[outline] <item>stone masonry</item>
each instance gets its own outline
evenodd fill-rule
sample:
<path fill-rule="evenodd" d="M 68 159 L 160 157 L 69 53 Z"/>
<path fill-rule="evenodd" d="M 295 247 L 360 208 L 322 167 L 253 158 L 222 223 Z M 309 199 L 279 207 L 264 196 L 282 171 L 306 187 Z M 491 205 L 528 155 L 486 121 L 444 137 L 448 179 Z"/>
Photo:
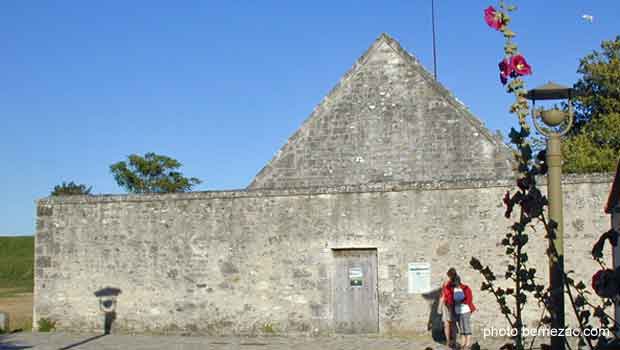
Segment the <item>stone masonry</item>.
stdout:
<path fill-rule="evenodd" d="M 376 248 L 377 263 L 378 325 L 379 334 L 415 334 L 427 332 L 434 302 L 432 294 L 409 293 L 408 263 L 430 262 L 432 287 L 439 287 L 448 268 L 454 266 L 473 289 L 479 311 L 474 314 L 475 327 L 507 326 L 492 298 L 479 291 L 481 277 L 468 266 L 472 255 L 501 273 L 507 262 L 500 243 L 512 222 L 504 218 L 503 194 L 514 187 L 510 150 L 494 136 L 392 39 L 382 34 L 269 164 L 256 177 L 247 190 L 202 192 L 156 195 L 135 195 L 51 197 L 38 200 L 35 262 L 34 323 L 41 318 L 56 320 L 58 329 L 91 331 L 103 329 L 103 317 L 94 293 L 105 287 L 120 288 L 113 332 L 267 335 L 276 334 L 332 334 L 335 329 L 335 253 L 343 249 Z M 609 220 L 603 211 L 612 175 L 568 176 L 564 180 L 566 266 L 587 282 L 597 266 L 588 255 L 598 234 L 609 229 Z M 529 241 L 530 259 L 544 278 L 548 275 L 544 239 L 533 234 Z M 530 325 L 538 320 L 539 310 L 534 305 L 525 311 Z"/>
<path fill-rule="evenodd" d="M 397 42 L 383 33 L 317 108 L 274 158 L 255 178 L 249 188 L 278 188 L 330 186 L 383 182 L 397 182 L 473 180 L 485 180 L 512 177 L 511 153 L 498 137 L 493 135 L 455 98 L 427 73 L 417 60 L 401 48 Z"/>
<path fill-rule="evenodd" d="M 426 331 L 431 304 L 423 295 L 407 293 L 407 262 L 426 261 L 431 263 L 433 285 L 438 285 L 448 267 L 455 266 L 476 291 L 482 280 L 467 264 L 473 255 L 497 269 L 508 263 L 498 245 L 510 222 L 503 218 L 502 194 L 513 185 L 506 181 L 480 183 L 435 183 L 290 190 L 219 192 L 140 196 L 111 196 L 52 198 L 39 201 L 36 246 L 35 319 L 43 317 L 55 319 L 61 329 L 80 330 L 102 329 L 102 318 L 94 292 L 106 286 L 120 288 L 116 328 L 126 332 L 188 332 L 222 334 L 303 333 L 330 333 L 332 328 L 332 283 L 333 248 L 375 247 L 378 251 L 380 333 L 417 333 Z M 597 267 L 588 256 L 592 243 L 610 222 L 601 209 L 609 186 L 608 176 L 599 178 L 579 177 L 566 183 L 566 265 L 586 281 Z M 481 292 L 476 292 L 476 301 L 479 307 L 474 320 L 478 326 L 505 324 L 493 300 Z M 539 237 L 531 242 L 531 258 L 540 271 L 546 271 L 543 240 Z M 539 311 L 533 307 L 528 314 L 530 321 L 535 321 Z"/>

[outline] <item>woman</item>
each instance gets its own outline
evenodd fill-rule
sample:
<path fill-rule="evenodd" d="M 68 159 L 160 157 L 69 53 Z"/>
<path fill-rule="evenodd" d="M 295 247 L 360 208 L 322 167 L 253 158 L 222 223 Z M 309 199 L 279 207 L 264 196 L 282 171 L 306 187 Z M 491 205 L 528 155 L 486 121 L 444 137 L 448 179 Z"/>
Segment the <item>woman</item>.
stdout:
<path fill-rule="evenodd" d="M 471 340 L 472 336 L 471 319 L 471 314 L 477 309 L 473 303 L 473 295 L 470 287 L 465 284 L 461 283 L 460 277 L 457 275 L 452 280 L 452 297 L 450 301 L 452 303 L 455 315 L 455 319 L 461 336 L 461 345 L 463 349 L 469 349 L 472 344 Z"/>
<path fill-rule="evenodd" d="M 443 327 L 447 345 L 452 348 L 455 347 L 456 333 L 456 329 L 454 326 L 454 322 L 455 316 L 453 307 L 450 305 L 454 304 L 449 300 L 452 296 L 452 279 L 457 276 L 457 274 L 454 268 L 450 268 L 446 274 L 448 278 L 442 285 L 438 308 L 438 313 L 442 315 Z"/>

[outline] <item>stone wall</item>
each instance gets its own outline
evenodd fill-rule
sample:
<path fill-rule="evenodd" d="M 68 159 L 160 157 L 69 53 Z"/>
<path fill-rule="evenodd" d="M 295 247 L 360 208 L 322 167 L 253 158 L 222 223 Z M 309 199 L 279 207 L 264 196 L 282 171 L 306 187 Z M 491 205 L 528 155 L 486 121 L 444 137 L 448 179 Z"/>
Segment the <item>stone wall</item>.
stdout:
<path fill-rule="evenodd" d="M 377 39 L 276 155 L 255 178 L 249 188 L 260 189 L 338 186 L 385 182 L 458 181 L 469 179 L 488 179 L 510 178 L 514 176 L 511 164 L 512 153 L 499 137 L 491 134 L 471 112 L 427 72 L 419 62 L 390 37 L 384 34 Z"/>
<path fill-rule="evenodd" d="M 127 332 L 240 334 L 285 333 L 326 334 L 333 330 L 332 298 L 333 248 L 377 247 L 378 257 L 379 322 L 381 334 L 426 332 L 432 302 L 423 295 L 407 293 L 407 263 L 424 261 L 431 263 L 433 285 L 439 285 L 448 267 L 457 267 L 465 283 L 472 285 L 479 310 L 472 321 L 478 326 L 505 324 L 494 301 L 479 290 L 481 279 L 467 264 L 472 255 L 501 272 L 507 262 L 498 243 L 512 223 L 503 217 L 502 195 L 514 185 L 507 181 L 395 184 L 290 190 L 213 192 L 161 195 L 46 198 L 38 202 L 37 217 L 34 321 L 44 317 L 57 320 L 59 329 L 82 330 L 103 329 L 103 319 L 93 292 L 108 286 L 121 289 L 113 331 Z M 568 177 L 565 182 L 566 267 L 577 271 L 577 276 L 588 280 L 597 267 L 589 257 L 589 251 L 598 234 L 609 229 L 610 220 L 602 210 L 612 176 Z M 530 260 L 546 275 L 545 241 L 532 235 Z M 526 311 L 531 323 L 538 319 L 539 311 L 534 306 Z"/>

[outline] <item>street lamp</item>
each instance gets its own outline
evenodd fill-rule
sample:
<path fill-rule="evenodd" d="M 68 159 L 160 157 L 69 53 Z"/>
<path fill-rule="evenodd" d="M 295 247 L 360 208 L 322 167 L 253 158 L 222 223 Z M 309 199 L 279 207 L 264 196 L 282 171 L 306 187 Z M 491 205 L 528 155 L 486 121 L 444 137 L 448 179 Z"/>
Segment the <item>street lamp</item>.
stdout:
<path fill-rule="evenodd" d="M 546 161 L 548 168 L 548 188 L 549 218 L 557 224 L 555 235 L 550 236 L 549 247 L 557 253 L 550 255 L 550 275 L 552 316 L 551 321 L 551 327 L 557 331 L 565 329 L 564 296 L 564 269 L 563 236 L 563 204 L 561 182 L 562 166 L 561 143 L 561 137 L 569 131 L 573 124 L 574 119 L 571 101 L 573 89 L 550 82 L 542 86 L 528 91 L 526 98 L 532 100 L 532 119 L 537 130 L 547 138 L 547 146 Z M 568 112 L 561 110 L 556 107 L 546 110 L 542 108 L 536 109 L 536 100 L 567 100 Z M 555 350 L 565 350 L 564 337 L 552 336 L 551 341 L 551 347 Z M 548 128 L 543 127 L 539 124 L 539 117 Z"/>

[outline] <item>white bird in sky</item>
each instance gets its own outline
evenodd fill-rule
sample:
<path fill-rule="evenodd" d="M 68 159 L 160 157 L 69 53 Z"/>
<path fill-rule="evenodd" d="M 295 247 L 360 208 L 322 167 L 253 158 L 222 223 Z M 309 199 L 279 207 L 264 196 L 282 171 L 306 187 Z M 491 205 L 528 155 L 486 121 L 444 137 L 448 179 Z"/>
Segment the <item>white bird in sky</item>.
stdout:
<path fill-rule="evenodd" d="M 587 21 L 591 23 L 593 22 L 594 17 L 592 15 L 584 14 L 580 17 L 586 21 Z"/>

